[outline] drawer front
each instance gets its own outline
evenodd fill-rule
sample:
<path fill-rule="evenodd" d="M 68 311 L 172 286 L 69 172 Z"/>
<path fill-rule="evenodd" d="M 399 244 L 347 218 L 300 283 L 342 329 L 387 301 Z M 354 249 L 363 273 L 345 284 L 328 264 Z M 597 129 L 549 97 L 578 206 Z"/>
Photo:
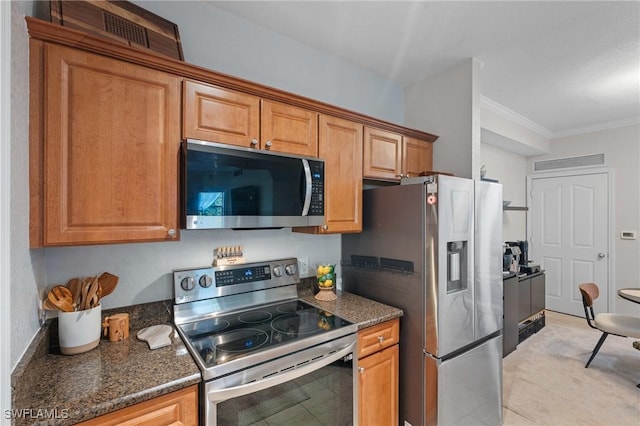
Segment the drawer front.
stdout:
<path fill-rule="evenodd" d="M 358 358 L 362 358 L 376 352 L 391 346 L 399 342 L 399 319 L 395 319 L 370 327 L 360 330 L 358 334 Z"/>

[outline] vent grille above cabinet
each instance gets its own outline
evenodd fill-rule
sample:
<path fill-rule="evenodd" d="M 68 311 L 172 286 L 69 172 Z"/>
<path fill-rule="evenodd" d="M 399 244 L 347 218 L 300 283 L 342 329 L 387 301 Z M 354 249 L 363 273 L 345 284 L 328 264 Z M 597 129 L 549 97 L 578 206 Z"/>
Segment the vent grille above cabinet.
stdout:
<path fill-rule="evenodd" d="M 105 31 L 147 48 L 148 46 L 147 33 L 145 28 L 118 16 L 107 12 L 103 12 L 104 26 Z"/>
<path fill-rule="evenodd" d="M 551 170 L 571 168 L 591 166 L 601 166 L 605 164 L 605 159 L 604 154 L 595 154 L 586 156 L 572 157 L 549 160 L 538 161 L 534 162 L 534 171 L 547 171 Z"/>

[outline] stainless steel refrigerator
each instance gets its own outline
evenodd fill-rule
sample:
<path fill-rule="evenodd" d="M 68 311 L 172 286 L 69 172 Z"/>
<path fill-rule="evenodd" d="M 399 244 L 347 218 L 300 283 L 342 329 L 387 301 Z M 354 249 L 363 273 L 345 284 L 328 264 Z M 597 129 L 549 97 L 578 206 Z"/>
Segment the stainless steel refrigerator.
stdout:
<path fill-rule="evenodd" d="M 500 425 L 502 419 L 502 184 L 438 175 L 402 180 L 402 184 L 365 190 L 363 197 L 363 233 L 342 236 L 343 288 L 350 292 L 401 308 L 405 311 L 400 323 L 400 425 Z"/>

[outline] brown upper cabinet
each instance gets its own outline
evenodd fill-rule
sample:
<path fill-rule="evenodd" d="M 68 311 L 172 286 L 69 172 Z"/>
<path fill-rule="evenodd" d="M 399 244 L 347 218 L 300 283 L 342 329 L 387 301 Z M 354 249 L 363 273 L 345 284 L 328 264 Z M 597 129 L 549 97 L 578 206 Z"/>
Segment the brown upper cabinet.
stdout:
<path fill-rule="evenodd" d="M 360 232 L 362 225 L 362 178 L 398 181 L 401 175 L 414 175 L 432 168 L 432 144 L 438 137 L 280 90 L 205 69 L 146 50 L 134 48 L 83 32 L 26 16 L 30 41 L 30 247 L 108 243 L 177 240 L 179 219 L 179 155 L 181 139 L 195 139 L 325 159 L 325 227 L 294 228 L 300 232 L 323 233 Z"/>
<path fill-rule="evenodd" d="M 183 81 L 184 112 L 182 116 L 183 120 L 183 137 L 247 147 L 259 148 L 260 128 L 260 98 L 250 95 L 190 81 Z"/>
<path fill-rule="evenodd" d="M 362 148 L 363 128 L 362 124 L 326 115 L 320 115 L 319 122 L 319 158 L 325 160 L 325 225 L 321 227 L 314 227 L 294 228 L 294 231 L 316 233 L 341 233 L 360 232 L 362 228 Z"/>
<path fill-rule="evenodd" d="M 244 147 L 261 149 L 312 157 L 318 157 L 318 114 L 313 111 L 282 103 L 260 98 L 252 95 L 192 81 L 184 81 L 183 137 L 228 144 Z"/>
<path fill-rule="evenodd" d="M 30 44 L 31 88 L 30 139 L 31 194 L 30 241 L 32 247 L 142 241 L 176 240 L 178 236 L 178 159 L 180 136 L 180 79 L 174 75 L 75 49 L 31 39 Z"/>
<path fill-rule="evenodd" d="M 411 137 L 403 136 L 402 172 L 405 175 L 402 177 L 413 177 L 418 176 L 421 172 L 433 170 L 432 164 L 433 150 L 433 144 Z"/>
<path fill-rule="evenodd" d="M 366 126 L 364 130 L 363 164 L 364 170 L 362 175 L 366 178 L 397 181 L 404 177 L 413 177 L 418 176 L 420 172 L 432 170 L 432 143 L 396 133 Z"/>

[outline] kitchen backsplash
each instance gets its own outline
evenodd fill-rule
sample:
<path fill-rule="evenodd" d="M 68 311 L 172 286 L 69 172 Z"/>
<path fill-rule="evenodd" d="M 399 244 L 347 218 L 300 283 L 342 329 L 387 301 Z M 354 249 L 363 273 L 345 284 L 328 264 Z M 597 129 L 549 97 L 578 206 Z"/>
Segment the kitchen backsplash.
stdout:
<path fill-rule="evenodd" d="M 104 245 L 50 248 L 46 248 L 46 281 L 39 290 L 43 296 L 45 289 L 55 284 L 64 283 L 74 277 L 91 276 L 107 271 L 118 276 L 120 280 L 114 293 L 104 298 L 103 305 L 104 309 L 171 299 L 173 295 L 172 269 L 207 266 L 212 264 L 214 248 L 223 245 L 243 245 L 246 262 L 250 262 L 288 257 L 309 257 L 309 275 L 315 275 L 313 264 L 330 260 L 340 261 L 340 235 L 310 235 L 292 232 L 290 228 L 245 231 L 215 230 L 181 231 L 181 242 Z"/>

